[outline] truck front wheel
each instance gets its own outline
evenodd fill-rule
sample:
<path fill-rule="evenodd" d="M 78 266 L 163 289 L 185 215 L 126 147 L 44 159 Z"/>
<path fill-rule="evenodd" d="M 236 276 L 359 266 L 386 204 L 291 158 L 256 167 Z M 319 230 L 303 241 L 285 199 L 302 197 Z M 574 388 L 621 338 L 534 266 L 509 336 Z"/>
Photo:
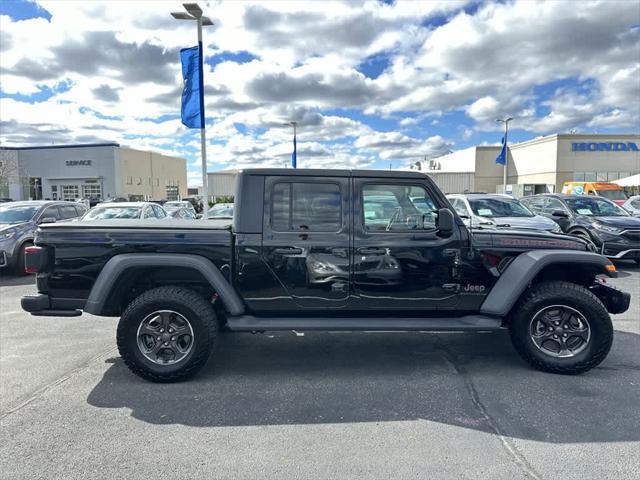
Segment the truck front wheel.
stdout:
<path fill-rule="evenodd" d="M 531 287 L 515 307 L 509 324 L 511 338 L 514 346 L 523 359 L 536 368 L 547 372 L 563 374 L 577 374 L 585 372 L 601 363 L 607 355 L 611 347 L 613 339 L 613 326 L 607 310 L 598 298 L 585 288 L 579 285 L 562 281 L 554 281 L 537 284 Z"/>
<path fill-rule="evenodd" d="M 154 382 L 173 382 L 183 380 L 196 374 L 206 363 L 213 349 L 217 333 L 217 321 L 212 305 L 195 292 L 184 288 L 168 286 L 155 288 L 142 294 L 131 302 L 123 313 L 117 328 L 117 344 L 121 357 L 130 370 L 141 377 Z"/>

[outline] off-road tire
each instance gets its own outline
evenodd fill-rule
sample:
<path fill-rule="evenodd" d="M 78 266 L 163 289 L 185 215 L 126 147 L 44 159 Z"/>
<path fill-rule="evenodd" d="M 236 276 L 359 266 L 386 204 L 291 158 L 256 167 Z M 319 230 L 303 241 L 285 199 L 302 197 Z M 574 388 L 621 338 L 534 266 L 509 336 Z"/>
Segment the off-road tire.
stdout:
<path fill-rule="evenodd" d="M 14 264 L 13 269 L 13 274 L 21 276 L 27 275 L 27 272 L 25 270 L 25 258 L 26 254 L 25 249 L 30 246 L 33 246 L 33 242 L 27 241 L 20 246 L 16 260 L 15 266 Z"/>
<path fill-rule="evenodd" d="M 132 301 L 127 307 L 122 315 L 117 328 L 117 344 L 120 355 L 129 369 L 138 376 L 154 382 L 177 382 L 193 376 L 205 365 L 213 350 L 218 330 L 218 324 L 212 304 L 200 295 L 189 289 L 173 286 L 165 286 L 146 291 Z M 168 365 L 159 365 L 148 360 L 138 348 L 137 335 L 139 325 L 147 315 L 160 310 L 172 310 L 184 316 L 189 322 L 193 330 L 193 345 L 188 355 L 177 363 Z"/>
<path fill-rule="evenodd" d="M 611 347 L 613 339 L 613 326 L 609 315 L 605 307 L 599 299 L 587 289 L 579 285 L 563 281 L 551 281 L 533 285 L 521 298 L 513 309 L 509 324 L 510 337 L 516 350 L 524 360 L 534 367 L 545 372 L 570 375 L 583 373 L 595 367 L 605 359 Z M 564 305 L 574 309 L 581 313 L 589 324 L 591 332 L 590 338 L 586 348 L 572 357 L 564 358 L 556 358 L 541 351 L 532 340 L 530 333 L 530 324 L 535 314 L 545 307 L 554 305 Z"/>

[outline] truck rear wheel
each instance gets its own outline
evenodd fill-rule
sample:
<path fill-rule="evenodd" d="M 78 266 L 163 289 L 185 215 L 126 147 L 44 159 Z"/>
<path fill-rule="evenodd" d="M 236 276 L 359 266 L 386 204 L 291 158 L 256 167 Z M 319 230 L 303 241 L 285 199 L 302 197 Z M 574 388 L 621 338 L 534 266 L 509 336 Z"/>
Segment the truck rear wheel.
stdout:
<path fill-rule="evenodd" d="M 207 361 L 213 349 L 217 333 L 217 322 L 213 306 L 202 297 L 193 291 L 184 288 L 168 286 L 155 288 L 142 294 L 131 302 L 122 315 L 117 330 L 117 343 L 120 354 L 125 363 L 132 372 L 141 377 L 154 382 L 173 382 L 186 379 L 197 373 Z"/>
<path fill-rule="evenodd" d="M 516 306 L 510 322 L 510 335 L 515 348 L 525 361 L 536 368 L 547 372 L 563 374 L 577 374 L 585 372 L 601 363 L 607 355 L 611 347 L 613 339 L 613 326 L 607 310 L 598 298 L 585 288 L 579 285 L 562 281 L 555 281 L 536 284 L 524 295 Z"/>

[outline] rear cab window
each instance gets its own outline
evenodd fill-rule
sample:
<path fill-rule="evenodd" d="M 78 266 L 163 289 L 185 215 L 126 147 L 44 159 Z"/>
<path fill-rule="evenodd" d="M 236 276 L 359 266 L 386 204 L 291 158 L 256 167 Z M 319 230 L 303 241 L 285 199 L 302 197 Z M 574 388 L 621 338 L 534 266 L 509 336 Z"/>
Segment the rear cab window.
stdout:
<path fill-rule="evenodd" d="M 308 231 L 325 232 L 338 232 L 342 225 L 342 196 L 339 185 L 335 183 L 320 183 L 279 181 L 273 185 L 271 195 L 271 214 L 270 225 L 272 230 L 278 232 Z"/>

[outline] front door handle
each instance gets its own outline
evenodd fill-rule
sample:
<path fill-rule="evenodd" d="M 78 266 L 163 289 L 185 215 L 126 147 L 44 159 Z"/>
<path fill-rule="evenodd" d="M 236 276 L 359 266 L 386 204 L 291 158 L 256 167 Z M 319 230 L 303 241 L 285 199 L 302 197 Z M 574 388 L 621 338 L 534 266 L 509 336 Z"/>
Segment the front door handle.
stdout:
<path fill-rule="evenodd" d="M 361 254 L 368 255 L 383 255 L 386 253 L 386 249 L 382 248 L 363 247 L 357 249 L 357 252 Z"/>
<path fill-rule="evenodd" d="M 274 249 L 274 253 L 276 254 L 287 255 L 297 255 L 302 254 L 303 251 L 302 248 L 292 247 L 286 247 L 284 248 L 278 248 Z"/>

